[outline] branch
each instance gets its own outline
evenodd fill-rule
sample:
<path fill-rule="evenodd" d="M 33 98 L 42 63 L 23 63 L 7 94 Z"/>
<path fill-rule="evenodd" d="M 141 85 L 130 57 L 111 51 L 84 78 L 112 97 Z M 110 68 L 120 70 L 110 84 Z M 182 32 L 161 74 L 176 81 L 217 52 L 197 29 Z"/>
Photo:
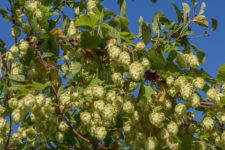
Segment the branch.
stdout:
<path fill-rule="evenodd" d="M 201 100 L 200 104 L 207 105 L 215 105 L 215 103 L 206 102 L 202 102 Z"/>
<path fill-rule="evenodd" d="M 63 112 L 60 108 L 60 104 L 56 90 L 53 84 L 51 87 L 53 91 L 56 98 L 56 103 L 57 101 L 58 107 L 57 105 L 59 112 L 59 116 L 60 114 L 62 118 L 73 132 L 75 133 L 75 135 L 82 139 L 84 141 L 93 145 L 93 146 L 101 148 L 105 150 L 110 150 L 110 149 L 104 146 L 100 145 L 96 144 L 98 143 L 93 142 L 90 140 L 86 138 L 79 134 L 80 133 L 76 131 L 70 123 L 69 120 L 67 120 L 63 113 Z M 48 65 L 46 61 L 43 58 L 40 51 L 37 46 L 37 43 L 34 43 L 33 46 L 35 49 L 41 61 L 44 66 L 46 71 L 49 71 Z M 52 81 L 50 72 L 49 75 L 49 80 Z"/>

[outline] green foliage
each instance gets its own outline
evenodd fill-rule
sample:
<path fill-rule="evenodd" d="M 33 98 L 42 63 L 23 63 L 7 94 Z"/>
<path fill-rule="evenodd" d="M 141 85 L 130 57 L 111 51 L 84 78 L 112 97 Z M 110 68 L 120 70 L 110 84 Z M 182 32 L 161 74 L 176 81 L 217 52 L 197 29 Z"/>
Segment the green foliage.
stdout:
<path fill-rule="evenodd" d="M 201 68 L 206 62 L 206 53 L 194 45 L 189 40 L 197 37 L 208 36 L 217 29 L 218 23 L 215 18 L 211 18 L 211 32 L 208 32 L 209 22 L 204 15 L 206 4 L 202 2 L 199 14 L 195 15 L 198 9 L 197 0 L 192 0 L 192 8 L 186 3 L 182 3 L 182 9 L 175 2 L 171 3 L 176 11 L 177 21 L 169 19 L 161 10 L 154 14 L 152 22 L 146 22 L 142 17 L 138 18 L 139 32 L 137 36 L 129 30 L 130 21 L 126 18 L 127 10 L 126 0 L 117 0 L 120 10 L 120 14 L 107 10 L 103 5 L 102 0 L 83 0 L 77 1 L 45 0 L 41 1 L 29 0 L 9 1 L 9 12 L 0 7 L 0 13 L 3 18 L 13 24 L 12 35 L 16 41 L 7 51 L 4 39 L 0 39 L 0 149 L 40 149 L 85 149 L 89 150 L 100 149 L 129 149 L 134 150 L 138 149 L 149 150 L 166 149 L 177 150 L 200 149 L 224 149 L 225 133 L 224 129 L 225 119 L 225 112 L 224 108 L 225 102 L 225 64 L 220 67 L 216 79 Z M 205 31 L 205 35 L 190 36 L 195 34 L 191 27 L 192 21 Z M 65 7 L 74 11 L 73 16 L 63 11 Z M 204 115 L 193 113 L 193 109 L 201 111 Z M 202 121 L 196 121 L 195 116 L 204 117 Z M 20 125 L 19 129 L 13 129 L 14 124 Z M 13 130 L 10 134 L 9 127 Z M 154 4 L 157 0 L 151 0 Z"/>

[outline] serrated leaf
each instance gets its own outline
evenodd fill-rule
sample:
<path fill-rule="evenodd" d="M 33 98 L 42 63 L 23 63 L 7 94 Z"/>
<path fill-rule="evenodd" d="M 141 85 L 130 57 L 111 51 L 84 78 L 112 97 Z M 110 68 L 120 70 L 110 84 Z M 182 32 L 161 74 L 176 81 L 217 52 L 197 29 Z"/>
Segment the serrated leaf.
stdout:
<path fill-rule="evenodd" d="M 213 32 L 217 29 L 218 25 L 218 21 L 214 18 L 211 18 L 212 23 L 212 27 L 211 31 Z"/>
<path fill-rule="evenodd" d="M 225 64 L 224 64 L 220 67 L 219 68 L 219 69 L 216 79 L 218 82 L 223 81 L 225 81 Z"/>
<path fill-rule="evenodd" d="M 62 84 L 59 88 L 57 93 L 58 97 L 64 93 L 64 86 Z"/>
<path fill-rule="evenodd" d="M 162 110 L 162 106 L 158 106 L 154 108 L 153 111 L 158 111 Z"/>
<path fill-rule="evenodd" d="M 193 20 L 195 23 L 199 25 L 204 27 L 208 27 L 208 22 L 207 18 L 203 15 L 200 15 L 196 16 Z"/>
<path fill-rule="evenodd" d="M 95 28 L 98 23 L 99 19 L 99 17 L 94 14 L 90 14 L 88 15 L 84 15 L 80 16 L 77 20 L 76 18 L 75 25 L 78 27 L 83 27 L 88 26 L 92 28 L 93 29 Z"/>
<path fill-rule="evenodd" d="M 154 33 L 158 33 L 159 34 L 161 32 L 164 27 L 165 26 L 161 24 L 160 21 L 160 17 L 165 17 L 164 13 L 161 11 L 157 11 L 159 12 L 155 13 L 154 18 L 153 16 L 152 28 L 154 32 Z"/>
<path fill-rule="evenodd" d="M 179 23 L 182 19 L 182 14 L 178 7 L 177 6 L 175 2 L 172 2 L 172 4 L 176 12 L 178 21 Z"/>
<path fill-rule="evenodd" d="M 45 58 L 54 56 L 54 53 L 48 52 L 44 52 L 42 55 L 43 58 Z"/>
<path fill-rule="evenodd" d="M 72 70 L 72 74 L 75 74 L 79 72 L 82 66 L 79 62 L 74 62 L 73 64 L 73 68 L 71 68 Z"/>
<path fill-rule="evenodd" d="M 144 86 L 143 84 L 144 92 L 143 96 L 146 97 L 147 101 L 149 99 L 154 92 L 154 91 L 151 86 L 145 85 Z"/>
<path fill-rule="evenodd" d="M 206 61 L 206 56 L 205 52 L 197 48 L 195 45 L 191 44 L 191 46 L 196 53 L 200 63 L 204 65 Z"/>
<path fill-rule="evenodd" d="M 185 135 L 180 136 L 182 137 L 177 137 L 180 139 L 181 143 L 179 144 L 179 148 L 182 150 L 189 150 L 190 146 L 191 145 L 193 140 L 194 140 L 193 136 L 187 134 Z"/>
<path fill-rule="evenodd" d="M 0 8 L 0 13 L 4 19 L 6 17 L 9 15 L 7 11 L 6 11 L 2 8 Z"/>
<path fill-rule="evenodd" d="M 10 74 L 9 77 L 9 79 L 19 82 L 23 82 L 28 81 L 26 80 L 24 75 L 16 74 Z"/>
<path fill-rule="evenodd" d="M 179 66 L 181 68 L 187 68 L 188 67 L 187 62 L 183 55 L 181 55 L 177 57 L 176 62 Z"/>
<path fill-rule="evenodd" d="M 163 54 L 160 48 L 152 48 L 154 49 L 149 49 L 147 52 L 147 54 L 152 64 L 152 69 L 156 70 L 163 69 L 165 67 L 166 63 L 165 59 L 164 58 Z"/>
<path fill-rule="evenodd" d="M 188 22 L 189 21 L 190 7 L 187 3 L 182 3 L 183 11 L 183 17 L 184 23 Z"/>
<path fill-rule="evenodd" d="M 84 99 L 90 102 L 92 102 L 92 97 L 90 96 L 85 96 Z"/>
<path fill-rule="evenodd" d="M 206 6 L 205 2 L 202 2 L 200 10 L 199 15 L 203 14 L 205 11 Z"/>
<path fill-rule="evenodd" d="M 151 32 L 150 23 L 142 23 L 142 37 L 143 41 L 146 45 L 150 42 L 151 38 Z"/>
<path fill-rule="evenodd" d="M 98 85 L 104 83 L 104 81 L 103 81 L 98 78 L 95 78 L 91 80 L 89 84 L 90 85 Z"/>
<path fill-rule="evenodd" d="M 120 6 L 120 16 L 126 16 L 127 11 L 127 7 L 126 0 L 122 0 L 122 2 Z"/>

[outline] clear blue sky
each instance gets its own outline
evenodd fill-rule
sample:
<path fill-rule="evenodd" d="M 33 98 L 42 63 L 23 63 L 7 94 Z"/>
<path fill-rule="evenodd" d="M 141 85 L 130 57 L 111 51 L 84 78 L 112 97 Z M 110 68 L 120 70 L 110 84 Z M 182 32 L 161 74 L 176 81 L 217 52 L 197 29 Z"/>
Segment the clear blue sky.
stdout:
<path fill-rule="evenodd" d="M 206 10 L 205 14 L 209 20 L 212 16 L 217 19 L 219 23 L 218 29 L 209 37 L 204 37 L 191 40 L 199 49 L 205 50 L 207 58 L 206 63 L 203 67 L 206 71 L 215 77 L 220 66 L 225 63 L 225 37 L 224 39 L 225 31 L 225 16 L 224 18 L 225 10 L 225 0 L 206 0 Z M 171 4 L 172 0 L 158 0 L 157 4 L 153 4 L 148 0 L 127 0 L 128 9 L 127 10 L 127 17 L 130 21 L 130 28 L 132 32 L 136 35 L 138 34 L 138 20 L 141 15 L 145 19 L 143 20 L 152 23 L 152 18 L 155 12 L 162 10 L 166 15 L 169 19 L 176 20 L 176 13 Z M 7 44 L 8 49 L 13 43 L 13 39 L 10 32 L 12 25 L 11 23 L 3 21 L 3 20 L 0 16 L 0 36 Z M 110 10 L 117 12 L 119 15 L 119 7 L 117 4 L 117 0 L 106 0 L 103 5 Z M 195 26 L 192 22 L 192 26 L 197 35 L 203 34 L 203 30 L 196 25 Z M 5 8 L 9 5 L 7 0 L 0 1 L 0 7 Z M 187 2 L 190 4 L 190 0 L 174 0 L 181 9 L 181 2 Z M 72 16 L 73 12 L 68 9 L 65 9 L 65 12 L 71 14 L 68 16 Z M 200 7 L 202 0 L 199 0 L 197 6 Z"/>

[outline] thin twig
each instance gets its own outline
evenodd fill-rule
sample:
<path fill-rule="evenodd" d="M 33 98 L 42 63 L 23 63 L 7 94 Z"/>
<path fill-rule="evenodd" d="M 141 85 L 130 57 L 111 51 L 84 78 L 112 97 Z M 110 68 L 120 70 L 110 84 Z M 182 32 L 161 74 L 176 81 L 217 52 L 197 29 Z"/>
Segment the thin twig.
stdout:
<path fill-rule="evenodd" d="M 75 135 L 82 139 L 84 141 L 93 145 L 93 146 L 101 148 L 105 150 L 110 150 L 110 149 L 104 146 L 100 145 L 96 144 L 98 143 L 93 142 L 90 140 L 86 138 L 79 134 L 80 133 L 76 131 L 72 126 L 69 121 L 70 120 L 67 120 L 63 113 L 63 112 L 60 108 L 60 103 L 58 97 L 57 92 L 53 84 L 51 87 L 53 91 L 56 98 L 56 101 L 58 105 L 57 108 L 58 106 L 59 114 L 60 114 L 62 118 L 73 132 L 75 133 Z M 46 71 L 49 71 L 47 62 L 44 60 L 41 54 L 41 53 L 38 48 L 36 43 L 34 43 L 33 46 L 35 49 L 41 61 L 44 66 Z M 51 82 L 52 78 L 51 80 L 51 75 L 49 72 L 49 79 Z"/>
<path fill-rule="evenodd" d="M 215 105 L 215 103 L 205 102 L 200 102 L 200 104 L 209 105 Z"/>
<path fill-rule="evenodd" d="M 209 106 L 203 105 L 199 105 L 202 107 L 207 108 L 211 108 Z"/>

